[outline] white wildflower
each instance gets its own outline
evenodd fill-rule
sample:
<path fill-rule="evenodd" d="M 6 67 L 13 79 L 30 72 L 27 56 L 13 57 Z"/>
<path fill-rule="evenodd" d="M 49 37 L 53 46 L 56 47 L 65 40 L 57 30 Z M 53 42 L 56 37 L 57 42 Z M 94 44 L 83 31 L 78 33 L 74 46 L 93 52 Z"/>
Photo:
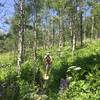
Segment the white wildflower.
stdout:
<path fill-rule="evenodd" d="M 82 70 L 80 69 L 82 68 L 78 67 L 73 70 Z"/>
<path fill-rule="evenodd" d="M 70 69 L 77 68 L 75 67 L 77 66 L 72 66 L 67 69 Z"/>
<path fill-rule="evenodd" d="M 70 72 L 72 70 L 68 69 L 67 72 Z"/>
<path fill-rule="evenodd" d="M 68 77 L 69 82 L 72 78 L 73 77 Z"/>

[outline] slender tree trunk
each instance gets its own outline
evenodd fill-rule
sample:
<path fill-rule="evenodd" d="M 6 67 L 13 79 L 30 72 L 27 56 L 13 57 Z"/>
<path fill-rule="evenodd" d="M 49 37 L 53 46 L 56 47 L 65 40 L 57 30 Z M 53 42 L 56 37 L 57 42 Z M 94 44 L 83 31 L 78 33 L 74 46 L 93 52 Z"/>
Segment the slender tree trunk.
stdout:
<path fill-rule="evenodd" d="M 54 24 L 54 18 L 52 24 L 53 28 L 52 26 L 53 30 L 52 37 L 52 42 L 54 48 L 54 41 L 55 37 L 54 39 L 55 35 Z"/>
<path fill-rule="evenodd" d="M 61 45 L 61 41 L 60 30 L 60 13 L 59 15 L 59 48 Z"/>
<path fill-rule="evenodd" d="M 73 35 L 72 24 L 71 19 L 69 25 L 70 23 L 70 35 L 71 37 L 70 42 L 72 48 L 73 45 Z"/>
<path fill-rule="evenodd" d="M 73 32 L 72 19 L 71 17 L 70 20 L 70 28 L 71 40 L 72 53 L 72 59 L 74 57 L 74 53 L 76 45 L 76 36 L 74 32 L 73 34 Z"/>
<path fill-rule="evenodd" d="M 60 20 L 60 32 L 61 36 L 60 34 L 61 42 L 61 46 L 64 47 L 65 45 L 65 41 L 64 28 L 64 24 L 62 18 Z"/>
<path fill-rule="evenodd" d="M 77 27 L 76 21 L 77 23 L 77 18 L 75 14 L 71 19 L 71 23 L 72 31 L 71 29 L 72 33 L 72 58 L 74 58 L 74 54 L 76 46 L 76 37 L 77 29 L 76 25 Z"/>
<path fill-rule="evenodd" d="M 86 16 L 86 12 L 85 14 L 85 18 L 84 16 L 85 20 L 84 18 L 85 24 L 83 25 L 84 27 L 84 33 L 83 36 L 84 34 L 83 39 L 86 40 L 87 38 L 86 32 L 87 28 L 86 30 L 87 26 Z"/>
<path fill-rule="evenodd" d="M 49 22 L 50 26 L 50 30 L 49 37 L 49 43 L 50 41 L 49 45 L 50 43 L 50 48 L 52 48 L 52 35 L 51 37 L 52 30 L 51 32 L 52 28 L 52 20 L 50 18 L 50 24 Z"/>
<path fill-rule="evenodd" d="M 75 33 L 73 33 L 72 40 L 72 57 L 74 57 L 74 53 L 76 45 L 76 37 Z"/>
<path fill-rule="evenodd" d="M 82 12 L 81 10 L 80 19 L 80 36 L 81 42 L 81 46 L 83 46 L 83 19 Z"/>
<path fill-rule="evenodd" d="M 24 48 L 23 47 L 24 43 L 23 45 L 24 39 L 24 0 L 20 0 L 19 8 L 19 12 L 20 22 L 18 36 L 18 54 L 17 67 L 18 74 L 20 74 L 21 63 L 23 62 L 23 50 Z"/>
<path fill-rule="evenodd" d="M 45 32 L 44 30 L 43 39 L 43 46 L 45 50 L 46 48 L 46 37 Z"/>
<path fill-rule="evenodd" d="M 58 32 L 58 48 L 60 45 L 60 23 L 59 21 Z"/>
<path fill-rule="evenodd" d="M 64 48 L 65 44 L 65 37 L 64 28 L 64 24 L 62 20 L 62 45 Z"/>
<path fill-rule="evenodd" d="M 91 30 L 90 39 L 92 40 L 94 37 L 94 16 L 92 16 L 92 23 Z"/>
<path fill-rule="evenodd" d="M 61 34 L 61 11 L 59 9 L 59 47 L 62 47 Z"/>
<path fill-rule="evenodd" d="M 35 38 L 34 43 L 34 48 L 33 46 L 34 50 L 34 60 L 38 59 L 37 58 L 37 31 L 36 27 L 37 19 L 37 13 L 36 0 L 34 6 L 35 11 L 34 20 L 35 21 L 34 24 L 34 31 L 35 29 L 34 34 L 34 40 Z"/>
<path fill-rule="evenodd" d="M 35 30 L 34 35 L 34 60 L 38 59 L 37 58 L 37 32 Z"/>

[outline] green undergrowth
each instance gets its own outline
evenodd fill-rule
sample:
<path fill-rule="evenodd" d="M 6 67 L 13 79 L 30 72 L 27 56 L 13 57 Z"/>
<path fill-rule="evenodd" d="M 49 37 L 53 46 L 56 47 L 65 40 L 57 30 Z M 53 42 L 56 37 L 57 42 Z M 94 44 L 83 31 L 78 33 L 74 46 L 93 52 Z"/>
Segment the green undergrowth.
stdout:
<path fill-rule="evenodd" d="M 23 63 L 21 67 L 21 72 L 20 76 L 17 75 L 16 58 L 13 54 L 9 53 L 0 54 L 0 65 L 5 64 L 5 67 L 1 66 L 0 71 L 0 100 L 36 100 L 41 97 L 42 99 L 43 100 L 89 100 L 99 100 L 100 98 L 100 72 L 100 41 L 95 41 L 91 43 L 86 43 L 83 47 L 79 48 L 79 46 L 76 50 L 73 59 L 72 56 L 71 47 L 67 46 L 63 48 L 52 48 L 48 50 L 39 49 L 38 52 L 38 56 L 36 61 L 30 59 L 31 57 Z M 53 59 L 52 68 L 49 74 L 49 79 L 46 84 L 45 88 L 43 88 L 45 81 L 43 80 L 43 76 L 45 72 L 45 68 L 43 62 L 43 58 L 46 52 L 47 52 L 49 51 Z M 60 89 L 60 82 L 61 78 L 67 78 L 71 77 L 71 79 L 68 86 L 66 87 L 65 88 L 63 92 Z M 6 65 L 10 63 L 10 66 Z"/>
<path fill-rule="evenodd" d="M 78 70 L 74 70 L 74 69 L 66 73 L 70 76 L 72 76 L 72 81 L 71 79 L 69 87 L 66 88 L 63 93 L 61 92 L 58 93 L 58 100 L 99 100 L 100 98 L 100 85 L 99 87 L 100 81 L 100 76 L 99 78 L 100 74 L 100 41 L 96 41 L 98 42 L 94 42 L 90 44 L 86 44 L 86 47 L 85 47 L 78 49 L 77 50 L 75 53 L 75 57 L 73 61 L 69 61 L 69 66 L 79 67 L 82 69 Z"/>
<path fill-rule="evenodd" d="M 12 64 L 16 63 L 16 54 L 13 52 L 8 52 L 6 53 L 0 53 L 0 66 L 2 64 L 6 64 L 4 65 L 8 64 Z"/>

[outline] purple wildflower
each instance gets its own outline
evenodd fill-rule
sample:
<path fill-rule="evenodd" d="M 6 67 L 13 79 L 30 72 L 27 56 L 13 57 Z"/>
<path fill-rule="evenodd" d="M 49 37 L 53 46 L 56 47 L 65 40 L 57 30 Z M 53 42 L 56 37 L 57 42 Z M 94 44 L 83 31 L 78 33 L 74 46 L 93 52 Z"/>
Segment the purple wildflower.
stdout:
<path fill-rule="evenodd" d="M 67 88 L 69 83 L 68 79 L 65 79 L 61 78 L 60 83 L 60 90 L 65 90 L 66 88 L 66 86 Z"/>
<path fill-rule="evenodd" d="M 0 98 L 2 96 L 1 92 L 0 94 Z"/>

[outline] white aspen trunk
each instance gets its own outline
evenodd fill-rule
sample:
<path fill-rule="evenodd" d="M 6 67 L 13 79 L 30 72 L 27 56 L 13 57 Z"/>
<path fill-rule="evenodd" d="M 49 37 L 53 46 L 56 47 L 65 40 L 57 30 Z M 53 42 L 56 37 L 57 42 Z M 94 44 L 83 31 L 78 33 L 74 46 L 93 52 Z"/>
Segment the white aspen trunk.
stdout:
<path fill-rule="evenodd" d="M 70 31 L 71 37 L 71 41 L 72 53 L 72 59 L 74 57 L 74 53 L 76 44 L 76 36 L 74 32 L 73 34 L 72 22 L 70 18 L 70 24 L 69 22 L 70 26 Z"/>
<path fill-rule="evenodd" d="M 70 33 L 71 39 L 70 42 L 72 48 L 73 45 L 73 33 L 72 28 L 72 24 L 71 19 L 69 25 L 70 23 Z"/>
<path fill-rule="evenodd" d="M 74 58 L 74 54 L 76 46 L 76 33 L 77 31 L 75 26 L 76 24 L 76 16 L 75 16 L 71 18 L 71 28 L 72 40 L 72 58 Z"/>
<path fill-rule="evenodd" d="M 19 10 L 20 22 L 19 28 L 18 39 L 18 53 L 17 66 L 17 70 L 18 74 L 20 74 L 21 62 L 22 64 L 23 58 L 23 39 L 24 33 L 23 35 L 24 31 L 24 6 L 23 8 L 24 4 L 24 0 L 20 0 L 19 3 L 20 1 L 19 8 L 20 12 Z"/>
<path fill-rule="evenodd" d="M 80 36 L 81 42 L 81 46 L 83 46 L 83 21 L 82 10 L 79 12 L 81 12 L 80 17 Z"/>
<path fill-rule="evenodd" d="M 74 57 L 74 54 L 76 42 L 76 36 L 74 32 L 73 36 L 72 45 L 72 57 Z"/>
<path fill-rule="evenodd" d="M 37 58 L 37 42 L 36 31 L 34 31 L 34 60 L 38 59 Z"/>
<path fill-rule="evenodd" d="M 22 39 L 21 32 L 19 32 L 19 36 L 18 45 L 18 53 L 17 66 L 17 70 L 19 74 L 20 72 L 20 70 L 22 58 Z"/>
<path fill-rule="evenodd" d="M 62 46 L 62 24 L 61 26 L 62 22 L 61 15 L 61 10 L 59 10 L 59 48 L 63 47 Z"/>

